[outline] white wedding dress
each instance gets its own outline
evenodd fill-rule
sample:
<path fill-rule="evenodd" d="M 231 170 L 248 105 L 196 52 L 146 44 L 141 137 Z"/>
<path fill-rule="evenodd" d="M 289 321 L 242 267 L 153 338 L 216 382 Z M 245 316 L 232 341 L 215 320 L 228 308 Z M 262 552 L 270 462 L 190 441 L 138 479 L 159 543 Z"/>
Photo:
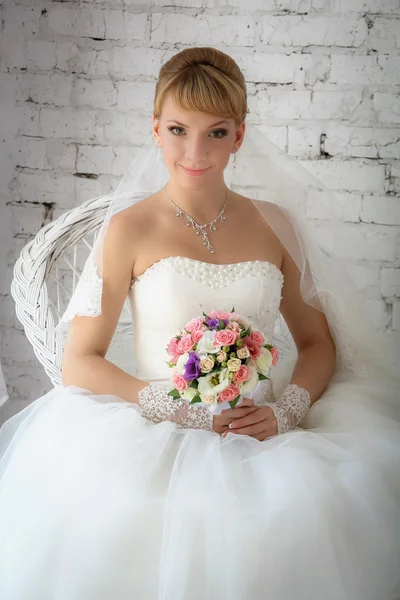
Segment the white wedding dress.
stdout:
<path fill-rule="evenodd" d="M 332 383 L 310 410 L 300 429 L 262 441 L 231 433 L 224 439 L 214 432 L 181 428 L 172 422 L 153 423 L 142 417 L 138 406 L 111 395 L 98 396 L 80 388 L 57 386 L 4 424 L 0 432 L 0 599 L 7 600 L 398 600 L 400 596 L 400 425 L 396 408 L 380 401 L 380 387 L 367 378 L 361 382 Z M 227 265 L 214 265 L 186 258 L 168 257 L 155 263 L 133 282 L 129 294 L 133 317 L 136 376 L 169 386 L 166 346 L 170 338 L 189 319 L 212 309 L 234 310 L 250 318 L 270 339 L 279 313 L 283 276 L 276 266 L 263 260 Z"/>

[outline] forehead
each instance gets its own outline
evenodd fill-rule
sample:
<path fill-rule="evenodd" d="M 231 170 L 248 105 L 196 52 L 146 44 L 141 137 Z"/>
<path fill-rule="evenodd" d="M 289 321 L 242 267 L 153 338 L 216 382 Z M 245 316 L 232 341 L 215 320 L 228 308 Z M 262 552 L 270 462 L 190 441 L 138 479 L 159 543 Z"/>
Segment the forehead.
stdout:
<path fill-rule="evenodd" d="M 221 125 L 228 125 L 234 122 L 233 118 L 229 119 L 217 114 L 206 113 L 195 110 L 188 110 L 184 109 L 176 103 L 171 93 L 165 95 L 162 107 L 162 118 L 165 122 L 169 120 L 177 120 L 189 126 L 207 126 L 224 119 L 225 123 L 221 123 Z"/>

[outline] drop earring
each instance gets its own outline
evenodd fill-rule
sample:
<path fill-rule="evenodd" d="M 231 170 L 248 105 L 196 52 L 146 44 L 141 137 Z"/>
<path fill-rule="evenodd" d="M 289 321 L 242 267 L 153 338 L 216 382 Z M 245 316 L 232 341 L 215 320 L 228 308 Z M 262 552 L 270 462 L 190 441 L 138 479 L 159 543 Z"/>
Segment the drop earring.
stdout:
<path fill-rule="evenodd" d="M 163 157 L 162 153 L 161 148 L 162 147 L 158 146 L 157 155 L 157 161 L 158 163 L 162 163 L 163 161 Z"/>
<path fill-rule="evenodd" d="M 234 155 L 232 166 L 233 171 L 235 171 L 236 167 L 236 152 L 233 153 Z"/>

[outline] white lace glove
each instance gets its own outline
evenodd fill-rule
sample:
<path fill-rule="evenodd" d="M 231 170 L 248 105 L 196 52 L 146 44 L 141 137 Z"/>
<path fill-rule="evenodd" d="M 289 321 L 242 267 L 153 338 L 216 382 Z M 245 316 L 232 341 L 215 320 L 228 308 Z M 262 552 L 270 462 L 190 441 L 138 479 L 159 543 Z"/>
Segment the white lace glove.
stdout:
<path fill-rule="evenodd" d="M 143 416 L 155 423 L 166 421 L 171 421 L 177 423 L 183 428 L 205 429 L 211 431 L 213 430 L 213 415 L 204 405 L 196 404 L 190 404 L 186 401 L 181 399 L 177 400 L 168 395 L 168 390 L 164 387 L 155 383 L 151 383 L 147 386 L 139 391 L 139 405 Z"/>
<path fill-rule="evenodd" d="M 302 421 L 309 409 L 311 404 L 311 400 L 309 392 L 296 384 L 288 384 L 276 402 L 266 402 L 265 404 L 271 407 L 277 421 L 278 429 L 278 434 L 284 433 L 293 429 Z"/>

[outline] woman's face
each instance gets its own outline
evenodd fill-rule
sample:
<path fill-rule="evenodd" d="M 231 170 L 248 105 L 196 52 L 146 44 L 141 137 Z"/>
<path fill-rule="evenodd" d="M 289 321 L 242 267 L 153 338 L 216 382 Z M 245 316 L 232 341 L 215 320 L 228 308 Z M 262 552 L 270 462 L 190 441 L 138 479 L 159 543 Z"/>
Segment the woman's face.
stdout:
<path fill-rule="evenodd" d="M 237 151 L 242 142 L 246 125 L 244 123 L 237 127 L 233 118 L 227 119 L 197 111 L 189 111 L 181 109 L 174 101 L 171 95 L 167 94 L 164 100 L 160 121 L 153 114 L 153 135 L 157 144 L 161 146 L 166 166 L 172 178 L 184 184 L 190 182 L 197 185 L 207 183 L 220 179 L 233 151 Z"/>

